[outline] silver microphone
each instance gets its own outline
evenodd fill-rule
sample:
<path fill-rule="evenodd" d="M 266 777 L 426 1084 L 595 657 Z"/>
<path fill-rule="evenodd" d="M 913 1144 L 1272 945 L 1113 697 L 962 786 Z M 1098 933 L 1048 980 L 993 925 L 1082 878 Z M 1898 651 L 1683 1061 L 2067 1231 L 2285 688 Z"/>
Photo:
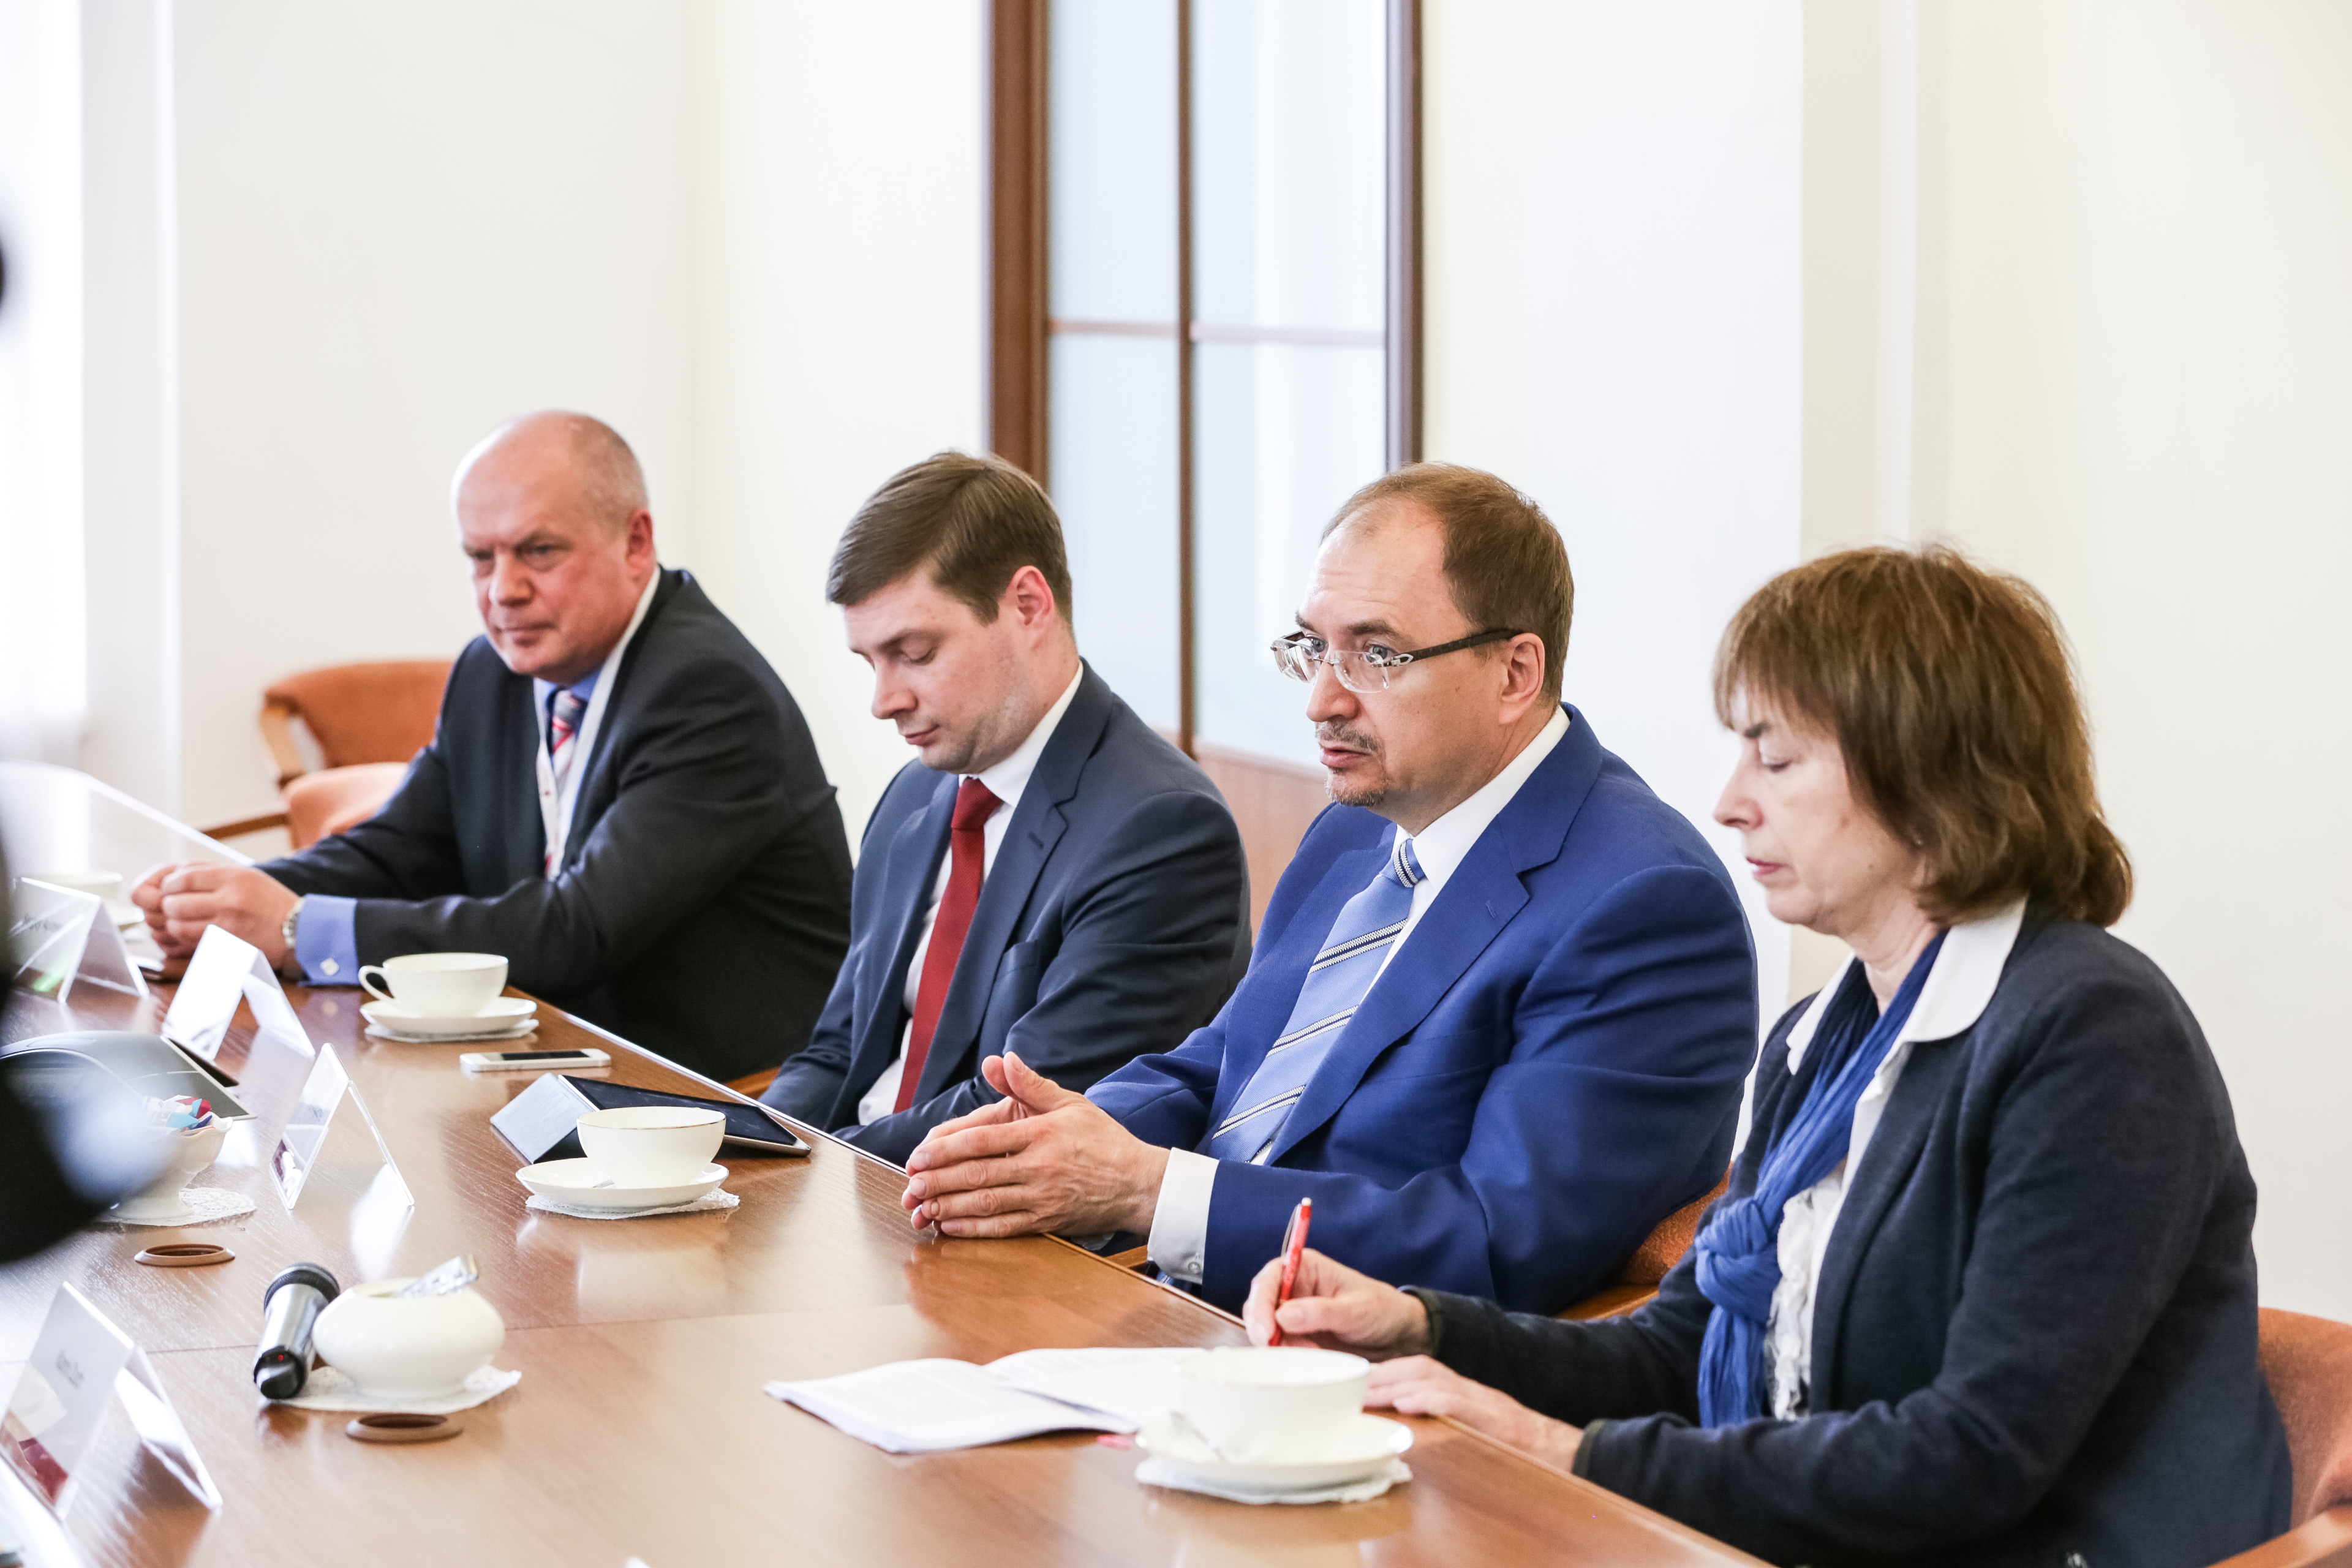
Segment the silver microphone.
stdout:
<path fill-rule="evenodd" d="M 265 1325 L 253 1370 L 255 1384 L 264 1397 L 275 1400 L 293 1398 L 306 1386 L 311 1354 L 312 1333 L 320 1310 L 339 1294 L 340 1287 L 331 1273 L 318 1264 L 297 1263 L 279 1272 L 265 1290 Z"/>

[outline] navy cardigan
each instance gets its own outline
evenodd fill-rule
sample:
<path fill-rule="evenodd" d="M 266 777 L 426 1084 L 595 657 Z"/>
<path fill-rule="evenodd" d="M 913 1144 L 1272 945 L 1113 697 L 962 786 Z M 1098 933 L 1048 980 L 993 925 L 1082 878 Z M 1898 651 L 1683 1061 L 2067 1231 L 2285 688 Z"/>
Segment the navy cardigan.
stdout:
<path fill-rule="evenodd" d="M 1809 1415 L 1706 1430 L 1696 1426 L 1696 1365 L 1709 1309 L 1688 1258 L 1666 1277 L 1656 1301 L 1625 1320 L 1580 1324 L 1508 1314 L 1488 1302 L 1425 1291 L 1440 1360 L 1549 1415 L 1587 1426 L 1574 1466 L 1597 1483 L 1747 1551 L 1780 1563 L 2032 1564 L 2058 1568 L 2200 1568 L 2287 1529 L 2291 1470 L 2282 1425 L 2258 1365 L 2253 1188 L 2218 1068 L 2187 1005 L 2146 956 L 2098 929 L 2029 915 L 1980 1018 L 1952 1038 L 1915 1044 L 1836 1221 L 1815 1302 Z M 1820 1052 L 1787 1072 L 1787 1039 L 1803 1005 L 1780 1020 L 1761 1054 L 1753 1135 L 1732 1173 L 1731 1195 L 1752 1192 L 1765 1148 L 1781 1138 L 1811 1084 Z"/>

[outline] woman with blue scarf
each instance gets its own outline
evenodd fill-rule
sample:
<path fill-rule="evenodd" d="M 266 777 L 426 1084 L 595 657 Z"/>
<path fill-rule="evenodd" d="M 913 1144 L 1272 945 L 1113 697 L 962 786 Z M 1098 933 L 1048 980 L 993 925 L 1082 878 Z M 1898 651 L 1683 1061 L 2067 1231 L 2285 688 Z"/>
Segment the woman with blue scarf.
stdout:
<path fill-rule="evenodd" d="M 2058 1568 L 2199 1568 L 2285 1530 L 2291 1474 L 2283 1430 L 2258 1365 L 2253 1190 L 2221 1077 L 2189 1008 L 2149 960 L 2105 931 L 2129 900 L 2131 868 L 2097 805 L 2087 731 L 2055 618 L 2032 588 L 1935 549 L 1848 551 L 1782 574 L 1738 612 L 1717 655 L 1716 702 L 1742 751 L 1717 817 L 1738 831 L 1773 916 L 1841 940 L 1853 953 L 1829 984 L 1779 1021 L 1760 1054 L 1750 1134 L 1691 1252 L 1631 1318 L 1580 1323 L 1505 1313 L 1490 1302 L 1377 1282 L 1310 1252 L 1279 1321 L 1286 1339 L 1375 1357 L 1371 1403 L 1454 1418 L 1774 1563 L 2034 1564 Z M 1269 1336 L 1278 1265 L 1267 1266 L 1245 1312 L 1255 1338 Z"/>

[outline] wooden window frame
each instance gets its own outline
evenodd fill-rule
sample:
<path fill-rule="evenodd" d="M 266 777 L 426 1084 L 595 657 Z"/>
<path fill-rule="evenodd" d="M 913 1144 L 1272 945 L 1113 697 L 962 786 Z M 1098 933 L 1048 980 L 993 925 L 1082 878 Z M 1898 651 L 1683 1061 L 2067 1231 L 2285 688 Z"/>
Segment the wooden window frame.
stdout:
<path fill-rule="evenodd" d="M 990 0 L 987 31 L 989 54 L 988 442 L 992 450 L 1051 488 L 1049 258 L 1050 237 L 1049 0 Z M 1385 0 L 1386 70 L 1385 146 L 1384 452 L 1391 470 L 1421 459 L 1423 417 L 1421 0 Z M 1192 0 L 1176 0 L 1177 55 L 1178 500 L 1179 745 L 1193 753 L 1196 707 L 1193 343 L 1223 334 L 1199 331 L 1192 307 Z M 1111 329 L 1155 334 L 1166 329 L 1138 322 Z"/>

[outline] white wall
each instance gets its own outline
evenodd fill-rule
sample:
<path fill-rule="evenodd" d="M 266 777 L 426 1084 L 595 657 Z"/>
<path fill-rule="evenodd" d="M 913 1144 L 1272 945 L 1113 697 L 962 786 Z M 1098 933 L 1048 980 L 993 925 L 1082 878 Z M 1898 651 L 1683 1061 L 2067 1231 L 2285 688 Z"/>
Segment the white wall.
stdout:
<path fill-rule="evenodd" d="M 541 405 L 582 407 L 620 428 L 647 466 L 662 552 L 672 562 L 693 558 L 692 35 L 682 12 L 621 0 L 414 0 L 398 6 L 320 6 L 295 0 L 183 0 L 178 8 L 183 772 L 178 814 L 196 823 L 270 808 L 274 793 L 252 729 L 262 687 L 290 669 L 353 659 L 453 654 L 478 628 L 446 505 L 446 482 L 457 456 L 503 416 Z"/>
<path fill-rule="evenodd" d="M 698 562 L 718 600 L 776 665 L 809 718 L 855 845 L 875 799 L 910 752 L 890 727 L 868 716 L 869 674 L 845 646 L 838 611 L 824 601 L 824 572 L 839 533 L 858 503 L 896 469 L 947 446 L 983 447 L 984 210 L 982 8 L 959 0 L 852 6 L 811 0 L 714 0 L 702 8 L 698 250 L 698 472 L 705 514 L 697 534 Z"/>
<path fill-rule="evenodd" d="M 321 7 L 289 0 L 184 0 L 140 4 L 91 11 L 162 17 L 168 70 L 147 83 L 116 71 L 111 143 L 136 144 L 141 115 L 163 117 L 161 180 L 176 174 L 177 252 L 118 223 L 114 255 L 150 258 L 154 310 L 109 319 L 119 372 L 91 393 L 91 522 L 112 544 L 94 551 L 88 766 L 196 823 L 270 810 L 274 796 L 253 725 L 262 687 L 289 670 L 343 660 L 453 654 L 478 628 L 446 513 L 446 481 L 457 456 L 500 417 L 541 405 L 583 408 L 619 427 L 646 465 L 664 562 L 690 568 L 775 663 L 807 710 L 854 837 L 905 748 L 866 713 L 864 668 L 846 654 L 822 583 L 833 542 L 856 503 L 893 469 L 942 447 L 982 442 L 982 9 L 952 0 L 887 8 L 745 1 L 513 0 Z M 177 471 L 153 438 L 121 460 L 163 395 L 177 399 Z M 93 188 L 168 213 L 128 170 Z"/>
<path fill-rule="evenodd" d="M 74 760 L 86 709 L 86 667 L 82 617 L 81 404 L 84 299 L 82 226 L 82 28 L 72 0 L 0 0 L 0 249 L 5 249 L 5 292 L 0 295 L 0 755 L 59 762 Z"/>
<path fill-rule="evenodd" d="M 1424 12 L 1429 372 L 1427 456 L 1496 470 L 1540 502 L 1565 535 L 1579 593 L 1565 683 L 1601 739 L 1706 833 L 1738 873 L 1759 948 L 1761 998 L 1769 1020 L 1786 996 L 1789 938 L 1750 890 L 1734 836 L 1713 826 L 1710 814 L 1737 748 L 1713 714 L 1707 674 L 1719 629 L 1755 585 L 1799 558 L 1802 374 L 1800 273 L 1802 30 L 1797 0 L 1633 7 L 1600 0 L 1470 0 Z"/>
<path fill-rule="evenodd" d="M 1948 537 L 2048 592 L 2078 647 L 2109 814 L 2138 865 L 2138 896 L 2117 932 L 2155 957 L 2197 1011 L 2223 1068 L 2263 1201 L 2257 1238 L 2268 1302 L 2352 1318 L 2352 1149 L 2338 1126 L 2352 1094 L 2352 1031 L 2325 983 L 2352 948 L 2351 866 L 2328 810 L 2352 763 L 2343 591 L 2352 563 L 2352 100 L 2340 90 L 2352 8 L 2226 0 L 1807 0 L 1801 5 L 1626 6 L 1462 0 L 1426 12 L 1430 454 L 1494 468 L 1537 495 L 1568 535 L 1580 590 L 1570 687 L 1606 739 L 1693 816 L 1703 816 L 1726 759 L 1705 700 L 1705 659 L 1738 598 L 1798 556 L 1859 542 Z M 1767 1004 L 1812 986 L 1836 947 L 1787 938 L 1758 910 Z"/>
<path fill-rule="evenodd" d="M 2221 1060 L 2263 1199 L 2257 1239 L 2267 1302 L 2352 1319 L 2351 1025 L 2332 982 L 2352 952 L 2351 860 L 2339 828 L 2341 782 L 2352 773 L 2352 679 L 2343 595 L 2352 570 L 2352 98 L 2343 90 L 2352 7 L 2231 0 L 1969 0 L 1923 10 L 1922 76 L 1948 107 L 1922 166 L 1927 309 L 1941 308 L 1945 384 L 1922 397 L 1921 445 L 1948 477 L 1936 503 L 1949 531 L 1989 561 L 2017 570 L 2049 593 L 2077 646 L 2097 738 L 2103 796 L 2138 870 L 2137 898 L 2116 932 L 2156 958 L 2195 1009 Z"/>

